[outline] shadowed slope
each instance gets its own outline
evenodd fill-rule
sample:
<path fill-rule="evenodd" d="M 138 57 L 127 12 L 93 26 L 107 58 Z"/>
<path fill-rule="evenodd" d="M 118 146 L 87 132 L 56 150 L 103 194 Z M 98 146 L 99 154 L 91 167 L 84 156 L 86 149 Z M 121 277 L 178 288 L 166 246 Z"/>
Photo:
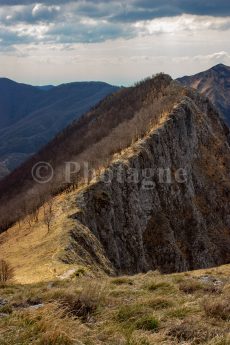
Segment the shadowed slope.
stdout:
<path fill-rule="evenodd" d="M 55 87 L 50 87 L 40 88 L 17 83 L 7 79 L 0 79 L 0 177 L 5 175 L 23 162 L 30 156 L 35 153 L 48 142 L 60 131 L 88 110 L 106 96 L 111 93 L 115 92 L 118 88 L 102 82 L 81 82 L 65 84 Z"/>

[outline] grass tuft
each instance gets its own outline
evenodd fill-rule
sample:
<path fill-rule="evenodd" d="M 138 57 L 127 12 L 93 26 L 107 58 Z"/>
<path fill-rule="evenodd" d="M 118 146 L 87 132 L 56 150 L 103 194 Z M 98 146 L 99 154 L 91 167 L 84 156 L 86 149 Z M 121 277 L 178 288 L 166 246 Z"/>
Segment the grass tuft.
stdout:
<path fill-rule="evenodd" d="M 207 297 L 207 291 L 203 288 L 194 291 L 198 293 L 188 293 L 179 288 L 179 284 L 195 279 L 201 275 L 203 271 L 194 272 L 189 275 L 183 273 L 175 275 L 156 275 L 154 271 L 147 274 L 141 274 L 131 277 L 127 276 L 114 278 L 104 277 L 80 277 L 70 280 L 44 282 L 28 285 L 13 284 L 0 288 L 0 345 L 96 345 L 177 345 L 181 344 L 192 345 L 200 344 L 205 345 L 230 345 L 228 334 L 229 328 L 230 301 L 229 296 L 230 287 L 229 266 L 221 266 L 223 284 L 221 284 L 222 292 L 214 298 L 211 294 Z M 218 279 L 218 267 L 212 274 L 213 278 Z M 129 284 L 129 280 L 133 281 L 133 285 Z M 207 284 L 201 283 L 206 288 Z"/>
<path fill-rule="evenodd" d="M 170 292 L 174 291 L 174 286 L 167 282 L 158 282 L 154 281 L 152 282 L 151 282 L 146 285 L 146 289 L 149 291 L 153 292 L 154 291 L 159 291 Z"/>
<path fill-rule="evenodd" d="M 119 278 L 115 278 L 112 280 L 112 284 L 117 285 L 122 285 L 124 284 L 129 285 L 133 285 L 134 283 L 132 279 L 125 277 L 117 277 Z"/>
<path fill-rule="evenodd" d="M 168 308 L 173 306 L 173 302 L 171 300 L 161 297 L 156 297 L 158 298 L 148 300 L 146 304 L 150 307 L 156 310 L 159 310 Z"/>
<path fill-rule="evenodd" d="M 194 279 L 187 279 L 181 282 L 180 281 L 179 287 L 180 291 L 184 291 L 182 292 L 186 293 L 190 294 L 202 289 L 202 284 Z"/>
<path fill-rule="evenodd" d="M 212 317 L 217 319 L 221 319 L 227 321 L 229 321 L 230 319 L 230 298 L 228 297 L 224 298 L 220 297 L 220 298 L 213 300 L 209 300 L 205 299 L 203 306 L 205 313 L 208 317 Z"/>
<path fill-rule="evenodd" d="M 148 331 L 156 331 L 159 327 L 159 321 L 154 317 L 150 315 L 150 316 L 147 315 L 138 320 L 135 325 L 137 329 L 140 329 Z"/>

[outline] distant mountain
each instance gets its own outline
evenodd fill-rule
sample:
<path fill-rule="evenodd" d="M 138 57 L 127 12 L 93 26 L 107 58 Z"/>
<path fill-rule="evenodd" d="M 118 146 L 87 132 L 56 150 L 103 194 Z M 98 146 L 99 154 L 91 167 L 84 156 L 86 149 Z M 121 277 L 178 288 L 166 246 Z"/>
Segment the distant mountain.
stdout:
<path fill-rule="evenodd" d="M 192 76 L 185 76 L 178 79 L 182 84 L 192 87 L 196 89 L 203 94 L 208 97 L 217 108 L 223 117 L 226 123 L 230 126 L 230 67 L 223 64 L 219 64 L 206 71 L 201 72 Z"/>
<path fill-rule="evenodd" d="M 43 86 L 37 86 L 37 88 L 41 90 L 48 91 L 56 86 L 50 85 L 45 85 Z"/>
<path fill-rule="evenodd" d="M 80 82 L 65 84 L 55 87 L 50 85 L 42 87 L 38 87 L 17 83 L 3 77 L 0 81 L 0 178 L 4 176 L 24 161 L 31 155 L 35 153 L 58 133 L 74 120 L 78 118 L 107 95 L 116 91 L 119 88 L 102 82 Z"/>

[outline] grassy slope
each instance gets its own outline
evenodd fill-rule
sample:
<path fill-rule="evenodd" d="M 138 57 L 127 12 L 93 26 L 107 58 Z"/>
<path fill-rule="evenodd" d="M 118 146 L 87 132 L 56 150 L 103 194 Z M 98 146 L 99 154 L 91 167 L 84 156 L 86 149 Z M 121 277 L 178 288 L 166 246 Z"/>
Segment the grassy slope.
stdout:
<path fill-rule="evenodd" d="M 12 344 L 16 345 L 39 344 L 59 345 L 76 344 L 136 345 L 175 344 L 194 344 L 225 345 L 230 344 L 229 332 L 230 308 L 230 276 L 230 266 L 223 266 L 218 268 L 170 275 L 161 275 L 157 272 L 150 272 L 129 277 L 109 278 L 100 279 L 90 276 L 82 270 L 74 277 L 68 280 L 28 285 L 11 285 L 0 288 L 0 297 L 7 300 L 7 304 L 0 308 L 0 313 L 6 313 L 5 317 L 0 317 L 0 345 Z M 43 303 L 40 309 L 33 309 L 32 304 Z M 204 282 L 201 277 L 205 275 L 209 277 L 208 282 Z M 212 280 L 217 279 L 217 283 Z"/>
<path fill-rule="evenodd" d="M 14 282 L 21 284 L 28 284 L 48 281 L 68 276 L 71 272 L 83 267 L 88 271 L 99 272 L 104 276 L 101 267 L 92 262 L 92 258 L 88 258 L 89 253 L 85 252 L 78 256 L 75 252 L 74 264 L 64 263 L 61 259 L 66 258 L 66 252 L 71 259 L 71 253 L 66 248 L 71 244 L 70 231 L 75 227 L 75 222 L 70 216 L 78 211 L 75 200 L 77 191 L 78 193 L 83 188 L 89 188 L 89 185 L 83 185 L 73 192 L 63 193 L 53 198 L 53 217 L 51 223 L 50 231 L 48 232 L 47 226 L 44 222 L 44 211 L 43 206 L 39 209 L 38 220 L 35 221 L 29 216 L 13 226 L 4 233 L 0 234 L 0 258 L 5 260 L 14 268 Z M 83 236 L 87 236 L 93 240 L 98 255 L 103 263 L 104 268 L 109 270 L 107 260 L 104 256 L 100 246 L 93 234 L 84 231 Z M 77 231 L 81 231 L 80 227 Z"/>
<path fill-rule="evenodd" d="M 52 223 L 52 228 L 49 235 L 43 221 L 42 207 L 39 211 L 39 221 L 29 226 L 27 220 L 22 221 L 20 228 L 16 225 L 0 236 L 0 246 L 1 256 L 12 264 L 15 269 L 16 279 L 15 284 L 0 287 L 0 344 L 28 345 L 71 345 L 86 344 L 127 345 L 184 344 L 229 345 L 230 285 L 230 266 L 226 265 L 218 268 L 170 275 L 160 275 L 157 271 L 130 277 L 109 278 L 104 276 L 96 276 L 83 267 L 65 265 L 58 260 L 58 255 L 65 247 L 68 240 L 68 232 L 73 225 L 72 220 L 68 216 L 77 211 L 74 200 L 76 191 L 71 194 L 62 194 L 55 198 L 54 205 L 55 217 Z M 76 270 L 74 276 L 67 280 L 58 280 L 57 277 L 71 268 Z M 123 152 L 123 158 L 128 158 L 134 152 L 129 148 Z M 207 283 L 199 277 L 204 275 L 210 276 Z M 41 309 L 33 309 L 32 305 L 42 303 Z M 1 299 L 5 299 L 6 304 L 1 303 Z M 168 120 L 166 115 L 163 121 Z"/>
<path fill-rule="evenodd" d="M 77 211 L 75 200 L 76 194 L 83 189 L 91 187 L 88 185 L 82 185 L 79 189 L 69 193 L 63 193 L 54 198 L 53 211 L 55 216 L 52 221 L 50 234 L 48 233 L 46 225 L 44 224 L 43 207 L 39 209 L 38 222 L 32 220 L 29 225 L 29 217 L 23 220 L 7 230 L 5 233 L 0 234 L 0 259 L 3 258 L 13 266 L 15 271 L 15 278 L 16 282 L 24 284 L 51 280 L 56 278 L 71 269 L 78 269 L 78 265 L 82 266 L 82 262 L 80 258 L 76 265 L 64 265 L 58 258 L 61 253 L 68 244 L 68 232 L 74 227 L 74 223 L 69 216 Z M 138 139 L 134 144 L 118 153 L 114 155 L 112 160 L 126 161 L 135 153 L 139 150 L 139 144 L 144 139 Z M 148 134 L 161 127 L 168 118 L 168 113 L 163 113 L 160 119 L 158 126 L 154 126 L 150 129 Z M 92 180 L 91 184 L 96 182 Z"/>
<path fill-rule="evenodd" d="M 71 199 L 71 195 L 67 196 L 63 194 L 54 199 L 54 212 L 55 216 L 52 222 L 50 234 L 48 232 L 43 220 L 43 207 L 39 211 L 39 218 L 38 222 L 32 222 L 30 227 L 28 220 L 24 219 L 21 223 L 14 226 L 0 236 L 0 256 L 9 262 L 14 267 L 15 273 L 15 281 L 21 283 L 29 283 L 33 282 L 46 281 L 54 278 L 66 271 L 66 265 L 62 264 L 58 259 L 58 253 L 66 246 L 68 231 L 72 226 L 72 220 L 68 216 L 74 209 Z"/>

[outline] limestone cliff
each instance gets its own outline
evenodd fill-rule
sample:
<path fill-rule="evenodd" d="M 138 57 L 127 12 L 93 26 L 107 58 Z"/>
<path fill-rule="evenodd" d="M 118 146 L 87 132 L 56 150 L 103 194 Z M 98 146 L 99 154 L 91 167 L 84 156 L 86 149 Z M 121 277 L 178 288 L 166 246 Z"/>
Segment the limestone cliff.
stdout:
<path fill-rule="evenodd" d="M 105 256 L 110 262 L 112 269 L 118 273 L 134 273 L 157 268 L 165 272 L 180 271 L 214 266 L 230 262 L 230 161 L 229 130 L 223 123 L 219 116 L 208 100 L 203 98 L 196 93 L 187 90 L 183 99 L 166 118 L 159 128 L 151 130 L 145 138 L 141 139 L 115 159 L 103 174 L 104 177 L 112 173 L 113 177 L 110 183 L 101 178 L 91 184 L 76 195 L 76 204 L 79 211 L 72 216 L 75 220 L 76 227 L 72 229 L 72 240 L 77 241 L 83 225 L 99 241 Z M 91 256 L 98 257 L 89 241 L 85 237 L 81 244 Z M 187 176 L 181 180 L 176 174 L 180 173 L 179 169 L 183 169 Z M 170 184 L 166 177 L 167 170 L 171 175 L 172 180 Z"/>

